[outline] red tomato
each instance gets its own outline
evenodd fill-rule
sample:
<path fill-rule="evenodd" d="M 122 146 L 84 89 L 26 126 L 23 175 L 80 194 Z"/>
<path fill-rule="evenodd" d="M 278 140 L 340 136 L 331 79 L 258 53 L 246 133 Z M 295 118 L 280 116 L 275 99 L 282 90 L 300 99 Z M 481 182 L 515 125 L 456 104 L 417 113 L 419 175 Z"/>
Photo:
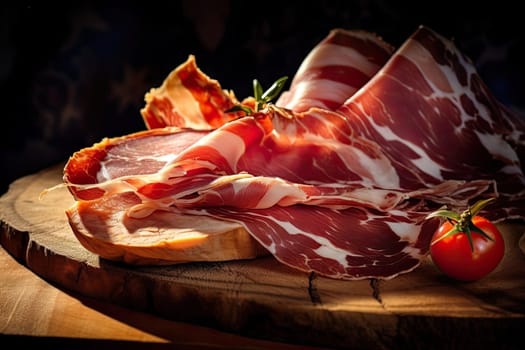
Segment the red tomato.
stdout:
<path fill-rule="evenodd" d="M 445 274 L 455 279 L 463 281 L 472 281 L 480 279 L 487 275 L 495 269 L 503 258 L 505 249 L 504 241 L 500 232 L 494 224 L 484 217 L 475 215 L 471 218 L 472 223 L 486 234 L 492 238 L 492 241 L 476 232 L 471 230 L 471 234 L 473 246 L 473 252 L 469 243 L 468 235 L 464 232 L 459 232 L 435 242 L 439 238 L 453 229 L 454 225 L 445 220 L 435 233 L 432 240 L 435 243 L 430 246 L 430 253 L 434 264 Z"/>

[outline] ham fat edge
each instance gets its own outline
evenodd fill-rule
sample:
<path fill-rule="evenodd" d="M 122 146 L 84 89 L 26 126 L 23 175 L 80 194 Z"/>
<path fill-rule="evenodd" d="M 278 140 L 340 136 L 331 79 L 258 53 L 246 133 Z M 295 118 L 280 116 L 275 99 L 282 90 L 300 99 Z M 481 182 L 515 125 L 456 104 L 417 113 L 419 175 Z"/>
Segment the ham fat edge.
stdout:
<path fill-rule="evenodd" d="M 415 269 L 429 252 L 430 239 L 440 219 L 425 220 L 428 213 L 444 206 L 457 211 L 480 198 L 498 197 L 484 215 L 495 222 L 525 218 L 525 122 L 494 98 L 470 61 L 451 41 L 422 25 L 396 50 L 372 32 L 333 29 L 306 57 L 280 99 L 251 114 L 225 111 L 240 104 L 253 109 L 255 102 L 251 96 L 239 102 L 232 91 L 223 90 L 219 83 L 200 71 L 193 55 L 169 74 L 161 86 L 146 93 L 144 107 L 140 112 L 148 130 L 105 140 L 72 154 L 64 169 L 63 183 L 77 202 L 65 211 L 72 229 L 82 245 L 103 258 L 135 264 L 172 264 L 190 261 L 212 261 L 250 259 L 266 254 L 295 269 L 332 278 L 354 280 L 369 278 L 390 279 Z"/>

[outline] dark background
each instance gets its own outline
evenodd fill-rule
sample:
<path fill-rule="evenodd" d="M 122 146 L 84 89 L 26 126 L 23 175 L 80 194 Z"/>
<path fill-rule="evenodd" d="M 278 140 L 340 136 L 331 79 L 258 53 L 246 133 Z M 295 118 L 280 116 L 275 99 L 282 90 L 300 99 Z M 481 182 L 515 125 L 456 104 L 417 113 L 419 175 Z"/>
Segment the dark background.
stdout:
<path fill-rule="evenodd" d="M 520 114 L 525 110 L 524 88 L 525 68 L 523 16 L 511 2 L 500 1 L 482 5 L 478 2 L 444 1 L 403 2 L 382 0 L 364 1 L 285 1 L 185 0 L 181 1 L 144 1 L 135 3 L 108 1 L 78 1 L 61 5 L 46 1 L 20 2 L 16 5 L 0 4 L 0 81 L 2 98 L 0 159 L 1 163 L 0 194 L 4 193 L 12 180 L 66 160 L 74 151 L 99 141 L 104 137 L 118 136 L 145 129 L 139 110 L 144 106 L 144 95 L 150 88 L 159 86 L 170 71 L 186 60 L 189 54 L 194 54 L 200 69 L 227 89 L 232 89 L 240 100 L 252 94 L 251 81 L 257 77 L 265 88 L 283 74 L 292 77 L 308 52 L 334 28 L 363 29 L 377 33 L 397 48 L 422 24 L 455 41 L 458 46 L 476 65 L 480 74 L 499 100 Z"/>

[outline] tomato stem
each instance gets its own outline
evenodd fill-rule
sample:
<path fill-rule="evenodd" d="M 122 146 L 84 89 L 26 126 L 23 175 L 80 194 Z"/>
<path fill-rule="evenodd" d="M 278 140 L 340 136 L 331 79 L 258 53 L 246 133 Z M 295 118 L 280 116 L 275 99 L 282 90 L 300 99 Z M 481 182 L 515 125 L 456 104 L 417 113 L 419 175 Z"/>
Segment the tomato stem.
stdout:
<path fill-rule="evenodd" d="M 496 199 L 492 197 L 484 200 L 480 200 L 471 207 L 468 208 L 460 214 L 452 211 L 442 209 L 434 212 L 428 215 L 427 219 L 435 217 L 443 217 L 452 225 L 452 229 L 447 232 L 437 239 L 431 242 L 431 246 L 446 238 L 459 233 L 463 233 L 467 235 L 472 254 L 474 252 L 474 248 L 472 236 L 472 232 L 476 232 L 488 240 L 493 241 L 494 239 L 487 234 L 472 222 L 472 218 L 482 209 Z"/>

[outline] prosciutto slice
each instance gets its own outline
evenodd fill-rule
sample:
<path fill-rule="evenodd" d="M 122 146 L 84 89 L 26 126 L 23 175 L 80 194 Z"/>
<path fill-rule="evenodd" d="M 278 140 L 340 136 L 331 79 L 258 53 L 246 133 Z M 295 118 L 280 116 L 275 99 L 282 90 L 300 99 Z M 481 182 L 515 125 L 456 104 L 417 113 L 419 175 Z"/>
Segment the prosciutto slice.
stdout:
<path fill-rule="evenodd" d="M 303 65 L 305 71 L 317 66 L 323 79 L 310 79 L 299 70 L 288 95 L 261 111 L 249 116 L 229 115 L 223 111 L 238 101 L 230 94 L 223 94 L 219 85 L 199 72 L 191 59 L 168 78 L 183 81 L 172 89 L 169 98 L 157 98 L 165 95 L 164 90 L 149 94 L 143 116 L 148 127 L 163 127 L 131 136 L 110 140 L 75 153 L 65 168 L 64 181 L 76 199 L 107 210 L 125 211 L 127 216 L 139 220 L 146 220 L 159 211 L 176 215 L 199 215 L 237 223 L 278 260 L 296 269 L 339 279 L 390 278 L 413 270 L 428 253 L 429 241 L 439 221 L 424 219 L 428 213 L 443 205 L 457 209 L 482 196 L 500 196 L 500 209 L 492 212 L 492 219 L 524 218 L 523 167 L 524 123 L 495 100 L 481 81 L 470 61 L 461 55 L 453 43 L 422 26 L 375 73 L 365 68 L 371 64 L 361 59 L 389 51 L 372 36 L 364 36 L 373 43 L 363 52 L 362 40 L 351 40 L 335 49 L 344 51 L 357 44 L 360 55 L 348 65 L 361 72 L 369 72 L 371 78 L 352 90 L 341 86 L 341 76 L 321 73 L 332 71 L 332 55 L 319 54 L 331 37 L 348 33 L 335 31 L 315 49 Z M 309 83 L 341 91 L 348 89 L 346 98 L 337 97 L 327 104 L 325 98 L 310 98 Z M 155 136 L 156 132 L 174 142 L 160 147 L 162 156 L 156 155 L 156 148 L 137 151 L 144 137 Z M 132 193 L 134 201 L 124 208 L 103 205 L 123 194 Z M 210 96 L 222 96 L 214 106 L 213 99 L 196 97 L 203 90 Z M 137 162 L 155 166 L 126 166 Z M 192 103 L 192 110 L 177 106 Z M 160 108 L 168 99 L 170 108 Z M 250 105 L 254 100 L 246 99 L 243 104 Z"/>
<path fill-rule="evenodd" d="M 327 37 L 314 47 L 301 64 L 292 81 L 290 90 L 282 93 L 275 105 L 293 110 L 295 112 L 303 112 L 312 107 L 317 107 L 330 110 L 336 109 L 367 82 L 388 60 L 394 48 L 373 33 L 355 30 L 346 30 L 337 28 L 331 31 Z"/>
<path fill-rule="evenodd" d="M 194 56 L 190 54 L 187 61 L 172 71 L 159 88 L 153 88 L 145 95 L 146 105 L 140 112 L 146 125 L 149 129 L 171 126 L 201 130 L 211 130 L 231 120 L 239 117 L 240 113 L 225 113 L 225 111 L 240 103 L 233 92 L 221 89 L 219 82 L 211 79 L 198 69 Z M 253 108 L 254 104 L 253 98 L 248 98 L 242 103 L 248 107 Z"/>
<path fill-rule="evenodd" d="M 525 212 L 525 179 L 524 172 L 525 150 L 525 120 L 510 111 L 496 100 L 483 82 L 468 58 L 461 54 L 453 44 L 426 27 L 422 27 L 409 38 L 388 63 L 364 88 L 337 110 L 352 121 L 353 132 L 378 143 L 395 170 L 396 177 L 391 179 L 393 188 L 413 189 L 433 186 L 449 179 L 476 180 L 487 180 L 496 182 L 499 199 L 485 214 L 495 221 L 506 219 L 523 219 Z"/>

